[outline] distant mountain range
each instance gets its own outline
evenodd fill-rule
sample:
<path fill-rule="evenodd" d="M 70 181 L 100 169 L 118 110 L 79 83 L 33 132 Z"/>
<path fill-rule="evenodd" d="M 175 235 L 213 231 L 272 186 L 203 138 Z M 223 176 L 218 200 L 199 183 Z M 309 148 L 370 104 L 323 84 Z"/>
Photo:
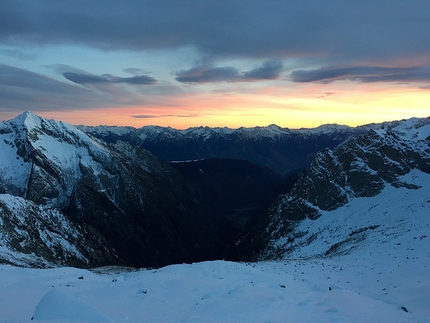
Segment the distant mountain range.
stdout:
<path fill-rule="evenodd" d="M 156 267 L 168 264 L 225 258 L 239 260 L 275 259 L 281 257 L 324 256 L 344 252 L 365 242 L 367 238 L 390 233 L 412 226 L 430 226 L 422 216 L 424 210 L 430 210 L 428 195 L 424 192 L 430 172 L 430 119 L 425 117 L 353 128 L 333 124 L 313 129 L 290 130 L 274 126 L 233 130 L 225 128 L 193 128 L 186 130 L 156 127 L 133 128 L 121 127 L 75 127 L 66 123 L 43 119 L 28 111 L 14 119 L 0 123 L 0 261 L 25 266 L 48 266 L 63 265 L 90 267 L 112 264 L 142 267 Z M 161 156 L 154 156 L 158 148 Z"/>
<path fill-rule="evenodd" d="M 364 134 L 375 125 L 367 125 L 354 128 L 346 126 L 331 124 L 312 129 L 303 129 L 293 130 L 272 125 L 265 127 L 243 128 L 236 129 L 200 127 L 183 130 L 177 130 L 169 127 L 147 126 L 140 128 L 104 126 L 93 127 L 83 126 L 77 127 L 83 131 L 109 143 L 114 143 L 119 140 L 128 142 L 134 145 L 138 145 L 163 159 L 167 161 L 187 161 L 211 158 L 222 158 L 246 160 L 259 165 L 264 166 L 281 175 L 288 175 L 306 167 L 317 152 L 325 148 L 333 148 L 350 137 Z"/>

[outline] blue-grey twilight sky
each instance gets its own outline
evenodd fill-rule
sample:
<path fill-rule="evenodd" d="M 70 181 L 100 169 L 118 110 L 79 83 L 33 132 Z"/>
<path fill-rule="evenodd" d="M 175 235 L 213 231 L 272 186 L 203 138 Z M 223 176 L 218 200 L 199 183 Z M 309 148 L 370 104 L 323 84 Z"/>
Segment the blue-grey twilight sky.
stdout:
<path fill-rule="evenodd" d="M 329 122 L 353 125 L 416 116 L 430 116 L 430 0 L 302 0 L 247 0 L 212 1 L 182 0 L 131 0 L 125 1 L 103 0 L 0 0 L 0 120 L 11 118 L 26 110 L 73 123 L 92 124 L 118 124 L 139 126 L 147 124 L 169 125 L 180 128 L 202 125 L 235 127 L 276 124 L 291 127 L 314 126 Z"/>

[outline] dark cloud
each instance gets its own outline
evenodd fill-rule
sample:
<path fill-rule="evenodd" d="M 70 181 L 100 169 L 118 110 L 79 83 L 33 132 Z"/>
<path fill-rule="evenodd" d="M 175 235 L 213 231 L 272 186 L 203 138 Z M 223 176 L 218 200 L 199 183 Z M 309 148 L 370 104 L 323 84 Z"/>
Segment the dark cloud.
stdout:
<path fill-rule="evenodd" d="M 282 62 L 280 61 L 271 61 L 264 63 L 263 66 L 254 69 L 248 72 L 243 73 L 242 78 L 242 79 L 247 80 L 271 80 L 278 79 L 283 68 Z"/>
<path fill-rule="evenodd" d="M 61 74 L 65 73 L 66 72 L 71 72 L 79 74 L 91 74 L 81 69 L 79 69 L 73 66 L 65 64 L 47 64 L 49 65 L 44 65 L 45 68 L 51 69 L 55 71 L 56 73 Z"/>
<path fill-rule="evenodd" d="M 386 67 L 364 66 L 360 66 L 358 67 L 325 67 L 313 70 L 301 70 L 293 71 L 291 75 L 291 80 L 295 82 L 307 82 L 330 83 L 339 80 L 348 80 L 366 83 L 373 82 L 430 82 L 430 67 L 408 67 L 404 68 L 400 67 Z"/>
<path fill-rule="evenodd" d="M 182 83 L 202 83 L 225 82 L 229 82 L 234 81 L 238 78 L 239 74 L 238 70 L 232 67 L 222 67 L 202 66 L 198 66 L 192 68 L 188 70 L 182 70 L 176 73 L 176 80 Z"/>
<path fill-rule="evenodd" d="M 144 73 L 146 74 L 144 70 L 140 68 L 127 68 L 123 69 L 124 72 L 135 75 L 138 74 L 144 74 Z"/>
<path fill-rule="evenodd" d="M 12 111 L 22 109 L 27 109 L 43 111 L 68 109 L 69 108 L 91 108 L 91 106 L 96 106 L 98 101 L 103 99 L 90 91 L 73 85 L 66 84 L 30 71 L 14 67 L 8 65 L 0 64 L 0 106 L 2 111 Z"/>
<path fill-rule="evenodd" d="M 132 118 L 143 119 L 148 119 L 160 117 L 156 115 L 132 115 Z"/>
<path fill-rule="evenodd" d="M 264 63 L 261 67 L 256 68 L 246 72 L 240 73 L 236 68 L 230 67 L 215 67 L 208 65 L 194 67 L 188 70 L 182 70 L 176 73 L 176 80 L 183 83 L 204 83 L 227 82 L 259 81 L 260 80 L 271 80 L 279 78 L 281 72 L 283 68 L 282 62 L 278 61 L 269 61 Z"/>
<path fill-rule="evenodd" d="M 152 85 L 158 82 L 152 77 L 144 75 L 138 75 L 131 77 L 119 77 L 108 74 L 101 75 L 101 76 L 89 74 L 85 74 L 72 72 L 65 72 L 61 74 L 67 79 L 75 83 L 85 85 L 109 84 L 122 83 L 134 85 Z"/>
<path fill-rule="evenodd" d="M 145 97 L 139 93 L 127 91 L 117 88 L 110 89 L 105 88 L 105 84 L 110 85 L 113 83 L 142 84 L 149 84 L 151 79 L 147 80 L 146 76 L 139 76 L 128 78 L 120 78 L 109 75 L 99 76 L 100 77 L 70 72 L 67 76 L 74 80 L 77 83 L 87 85 L 95 85 L 94 87 L 90 86 L 84 88 L 73 84 L 61 82 L 53 79 L 27 70 L 14 67 L 8 65 L 0 64 L 0 112 L 9 111 L 21 111 L 25 110 L 42 111 L 55 111 L 75 109 L 87 109 L 105 107 L 121 107 L 125 105 L 134 105 L 138 104 L 144 106 L 148 103 L 147 99 L 152 93 L 145 93 Z M 60 66 L 51 66 L 61 70 L 67 66 L 64 65 Z M 151 103 L 152 107 L 156 103 Z"/>
<path fill-rule="evenodd" d="M 80 84 L 86 85 L 87 84 L 92 84 L 109 83 L 108 79 L 102 76 L 92 75 L 86 74 L 82 74 L 71 72 L 64 72 L 62 75 L 67 79 L 75 83 Z"/>
<path fill-rule="evenodd" d="M 125 83 L 135 85 L 152 85 L 157 83 L 157 81 L 155 78 L 145 75 L 136 75 L 132 77 L 109 77 L 108 79 L 113 83 Z"/>
<path fill-rule="evenodd" d="M 430 29 L 428 25 L 430 18 L 430 2 L 426 0 L 369 0 L 355 1 L 333 0 L 329 1 L 309 0 L 260 1 L 226 0 L 211 1 L 191 0 L 183 1 L 153 0 L 144 1 L 132 0 L 126 2 L 114 0 L 34 0 L 1 0 L 0 5 L 0 41 L 9 44 L 43 45 L 48 44 L 78 44 L 105 49 L 136 50 L 180 48 L 185 46 L 195 48 L 206 55 L 262 58 L 285 57 L 311 57 L 332 61 L 368 60 L 373 59 L 381 61 L 396 58 L 427 57 L 430 50 Z"/>

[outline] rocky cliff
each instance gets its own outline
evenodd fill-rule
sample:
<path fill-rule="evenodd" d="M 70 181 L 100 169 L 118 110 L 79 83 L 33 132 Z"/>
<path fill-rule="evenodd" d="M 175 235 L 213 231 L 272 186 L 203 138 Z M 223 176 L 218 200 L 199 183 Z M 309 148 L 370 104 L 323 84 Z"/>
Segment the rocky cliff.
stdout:
<path fill-rule="evenodd" d="M 348 140 L 333 150 L 325 149 L 319 152 L 288 194 L 280 195 L 269 211 L 268 215 L 260 225 L 258 233 L 252 239 L 259 242 L 254 247 L 254 259 L 261 259 L 281 257 L 313 243 L 317 237 L 310 228 L 319 226 L 324 221 L 319 221 L 323 216 L 330 217 L 327 214 L 342 207 L 345 213 L 343 221 L 348 225 L 348 207 L 351 202 L 363 204 L 363 208 L 372 196 L 376 198 L 388 187 L 401 190 L 394 191 L 401 198 L 405 191 L 420 190 L 419 180 L 412 180 L 430 174 L 430 118 L 416 119 L 387 123 L 370 130 L 366 135 Z M 369 227 L 355 228 L 365 232 Z M 413 178 L 409 175 L 414 172 Z M 349 232 L 353 235 L 354 229 Z M 424 199 L 423 205 L 427 203 Z"/>
<path fill-rule="evenodd" d="M 1 204 L 2 246 L 13 252 L 26 253 L 32 258 L 30 244 L 38 244 L 37 249 L 42 251 L 34 254 L 35 259 L 44 256 L 51 240 L 48 236 L 59 238 L 53 242 L 58 250 L 48 257 L 49 262 L 62 264 L 71 256 L 79 265 L 96 266 L 112 263 L 136 266 L 159 266 L 181 261 L 195 261 L 215 257 L 215 239 L 209 225 L 200 213 L 198 204 L 192 194 L 192 187 L 170 166 L 141 148 L 120 141 L 109 145 L 87 135 L 71 125 L 41 118 L 28 111 L 14 119 L 0 124 L 0 193 L 4 196 Z M 24 226 L 33 221 L 34 227 L 26 238 L 13 223 L 20 223 Z M 69 241 L 76 253 L 72 255 L 62 246 L 62 240 Z M 13 258 L 0 254 L 5 261 L 14 262 Z M 56 257 L 63 252 L 64 257 Z"/>

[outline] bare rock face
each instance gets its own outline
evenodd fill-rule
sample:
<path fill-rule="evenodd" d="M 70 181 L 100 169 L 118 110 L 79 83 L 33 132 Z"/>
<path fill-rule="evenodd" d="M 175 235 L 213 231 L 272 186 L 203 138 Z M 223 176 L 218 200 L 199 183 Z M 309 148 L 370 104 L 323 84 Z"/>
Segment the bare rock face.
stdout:
<path fill-rule="evenodd" d="M 31 201 L 19 197 L 6 194 L 0 194 L 0 217 L 1 245 L 7 248 L 0 253 L 1 261 L 17 265 L 36 267 L 49 267 L 57 265 L 81 267 L 90 267 L 102 263 L 114 263 L 118 261 L 117 252 L 107 247 L 107 241 L 96 231 L 89 227 L 80 225 L 71 221 L 57 209 L 50 207 L 38 205 Z"/>
<path fill-rule="evenodd" d="M 215 239 L 199 209 L 199 205 L 192 195 L 192 187 L 169 165 L 142 149 L 123 142 L 109 145 L 87 135 L 71 125 L 41 118 L 28 111 L 13 120 L 0 123 L 0 144 L 2 151 L 0 158 L 0 193 L 10 197 L 7 204 L 2 204 L 1 215 L 4 224 L 20 221 L 24 226 L 34 220 L 32 243 L 21 243 L 22 238 L 10 224 L 7 239 L 3 239 L 3 245 L 10 247 L 9 256 L 0 254 L 4 261 L 15 263 L 13 253 L 32 255 L 37 259 L 45 259 L 48 264 L 91 266 L 114 264 L 137 266 L 160 266 L 177 262 L 196 261 L 215 257 Z M 61 243 L 50 243 L 36 237 L 48 234 L 51 238 L 55 234 L 62 241 L 68 241 L 78 252 L 72 257 Z M 63 228 L 65 222 L 69 230 Z"/>
<path fill-rule="evenodd" d="M 400 177 L 408 173 L 413 169 L 417 169 L 425 173 L 430 173 L 430 117 L 422 119 L 413 119 L 384 124 L 371 130 L 365 135 L 348 140 L 333 150 L 326 149 L 318 153 L 289 193 L 278 197 L 277 201 L 273 204 L 266 219 L 260 225 L 258 240 L 259 244 L 254 253 L 254 258 L 259 259 L 264 254 L 266 258 L 275 258 L 288 252 L 288 246 L 298 236 L 294 229 L 304 219 L 317 220 L 323 212 L 333 210 L 348 203 L 351 199 L 359 197 L 370 197 L 379 195 L 386 185 L 416 189 L 415 185 L 400 181 Z M 285 244 L 280 245 L 275 243 L 282 237 Z M 311 236 L 308 243 L 312 242 Z"/>

